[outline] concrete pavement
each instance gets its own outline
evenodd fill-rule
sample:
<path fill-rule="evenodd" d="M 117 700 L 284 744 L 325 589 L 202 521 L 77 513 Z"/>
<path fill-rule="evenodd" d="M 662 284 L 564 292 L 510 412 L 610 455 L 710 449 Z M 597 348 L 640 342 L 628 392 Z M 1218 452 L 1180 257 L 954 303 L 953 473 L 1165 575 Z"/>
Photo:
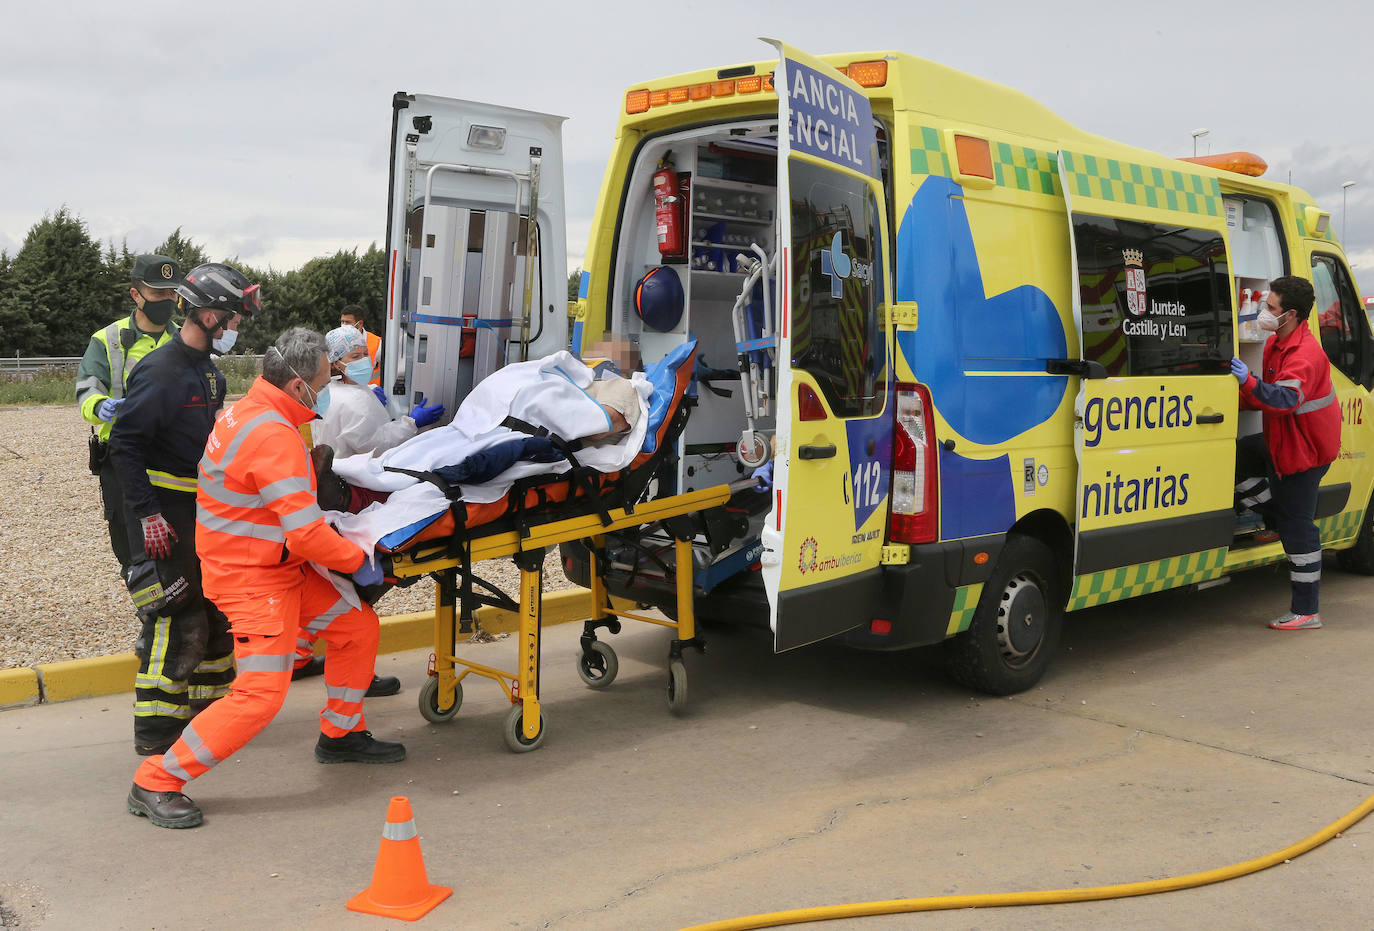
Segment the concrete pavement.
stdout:
<path fill-rule="evenodd" d="M 914 896 L 1085 887 L 1183 874 L 1262 856 L 1318 831 L 1374 793 L 1372 580 L 1327 567 L 1321 632 L 1279 633 L 1262 624 L 1286 607 L 1286 579 L 1266 570 L 1202 593 L 1165 593 L 1070 616 L 1060 657 L 1040 687 L 1007 699 L 973 696 L 941 677 L 938 651 L 867 655 L 824 644 L 778 656 L 756 631 L 708 629 L 709 653 L 688 655 L 692 712 L 676 719 L 664 707 L 666 631 L 634 624 L 612 640 L 621 658 L 619 680 L 603 693 L 587 690 L 575 675 L 576 624 L 547 631 L 541 695 L 550 730 L 542 750 L 510 754 L 499 737 L 507 702 L 493 683 L 471 682 L 456 720 L 431 726 L 415 710 L 426 650 L 383 656 L 378 671 L 402 676 L 404 693 L 367 703 L 368 726 L 380 736 L 405 740 L 410 759 L 394 766 L 319 766 L 310 755 L 323 688 L 318 679 L 297 683 L 277 720 L 244 750 L 189 787 L 208 820 L 195 831 L 164 831 L 124 812 L 123 798 L 138 760 L 130 749 L 130 695 L 88 699 L 0 712 L 0 906 L 43 928 L 383 928 L 401 923 L 344 911 L 343 902 L 368 884 L 390 795 L 410 796 L 431 882 L 454 886 L 454 895 L 423 920 L 434 926 L 473 928 L 657 929 L 772 910 Z M 947 928 L 1374 927 L 1374 822 L 1368 821 L 1290 864 L 1201 889 L 1117 901 L 855 920 L 847 926 Z M 473 660 L 510 668 L 515 647 L 509 640 L 463 650 Z"/>

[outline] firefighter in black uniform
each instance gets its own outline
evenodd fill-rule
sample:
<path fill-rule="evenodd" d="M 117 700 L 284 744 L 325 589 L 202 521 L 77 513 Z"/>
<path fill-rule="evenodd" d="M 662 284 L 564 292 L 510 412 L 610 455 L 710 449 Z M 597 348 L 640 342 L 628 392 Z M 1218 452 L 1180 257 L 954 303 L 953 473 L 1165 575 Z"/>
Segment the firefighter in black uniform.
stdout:
<path fill-rule="evenodd" d="M 161 754 L 174 742 L 193 715 L 227 692 L 234 678 L 233 645 L 226 618 L 203 596 L 195 547 L 197 467 L 225 396 L 226 382 L 209 355 L 213 343 L 238 313 L 248 317 L 261 307 L 258 288 L 230 266 L 211 262 L 191 270 L 177 289 L 177 305 L 187 318 L 173 341 L 148 354 L 134 370 L 111 437 L 110 450 L 123 492 L 129 540 L 135 561 L 128 573 L 128 586 L 143 623 L 136 650 L 140 663 L 135 685 L 134 742 L 139 755 Z"/>

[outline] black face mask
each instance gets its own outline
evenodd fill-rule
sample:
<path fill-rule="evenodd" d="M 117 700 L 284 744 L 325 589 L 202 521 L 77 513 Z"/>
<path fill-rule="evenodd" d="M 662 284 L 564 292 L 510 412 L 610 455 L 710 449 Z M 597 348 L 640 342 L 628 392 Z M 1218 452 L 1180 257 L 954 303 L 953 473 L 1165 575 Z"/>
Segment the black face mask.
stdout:
<path fill-rule="evenodd" d="M 170 300 L 145 301 L 141 311 L 152 324 L 158 326 L 165 326 L 171 318 L 176 302 Z"/>

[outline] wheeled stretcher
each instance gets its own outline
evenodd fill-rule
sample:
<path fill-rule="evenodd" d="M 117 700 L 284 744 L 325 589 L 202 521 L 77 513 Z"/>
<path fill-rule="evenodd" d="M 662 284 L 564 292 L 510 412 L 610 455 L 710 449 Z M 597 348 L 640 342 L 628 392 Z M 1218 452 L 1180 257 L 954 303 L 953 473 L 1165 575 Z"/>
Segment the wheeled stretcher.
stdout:
<path fill-rule="evenodd" d="M 430 574 L 436 581 L 434 647 L 427 680 L 419 695 L 420 714 L 435 724 L 451 720 L 462 706 L 463 680 L 473 675 L 493 680 L 503 689 L 513 706 L 504 724 L 503 737 L 510 750 L 523 752 L 539 748 L 548 730 L 539 697 L 542 628 L 545 622 L 542 569 L 547 548 L 566 542 L 585 541 L 592 555 L 590 591 L 574 600 L 560 599 L 560 622 L 575 617 L 584 621 L 578 671 L 588 686 L 599 689 L 613 682 L 619 665 L 613 648 L 596 637 L 601 628 L 617 634 L 624 619 L 668 627 L 677 633 L 669 647 L 667 700 L 671 711 L 680 711 L 687 701 L 687 674 L 682 658 L 685 648 L 703 649 L 693 614 L 692 542 L 695 530 L 690 514 L 724 504 L 733 491 L 729 484 L 675 495 L 662 493 L 674 486 L 676 445 L 693 403 L 687 395 L 695 358 L 695 350 L 683 354 L 665 391 L 656 390 L 645 448 L 626 469 L 610 474 L 578 467 L 572 451 L 573 470 L 559 475 L 538 475 L 517 480 L 501 501 L 471 506 L 452 493 L 447 513 L 413 534 L 393 534 L 379 542 L 378 550 L 390 553 L 389 576 L 402 580 Z M 659 526 L 674 538 L 678 566 L 676 622 L 627 611 L 613 604 L 601 579 L 605 566 L 603 534 Z M 514 672 L 466 660 L 456 655 L 458 634 L 471 634 L 479 607 L 515 616 L 518 641 Z M 474 575 L 473 565 L 482 560 L 511 556 L 520 570 L 519 598 L 513 599 Z"/>

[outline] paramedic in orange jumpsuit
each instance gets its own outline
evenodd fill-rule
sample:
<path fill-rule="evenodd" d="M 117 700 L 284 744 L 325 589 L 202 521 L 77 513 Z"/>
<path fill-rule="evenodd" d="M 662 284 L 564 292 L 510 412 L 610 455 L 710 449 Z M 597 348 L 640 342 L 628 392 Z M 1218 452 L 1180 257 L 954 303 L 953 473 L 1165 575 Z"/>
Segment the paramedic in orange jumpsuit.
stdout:
<path fill-rule="evenodd" d="M 375 584 L 383 573 L 373 557 L 326 525 L 319 507 L 309 453 L 297 428 L 313 419 L 318 396 L 331 379 L 323 335 L 295 327 L 282 335 L 264 356 L 263 371 L 243 399 L 226 409 L 215 425 L 199 467 L 196 549 L 202 564 L 204 591 L 230 620 L 238 672 L 230 693 L 197 716 L 165 754 L 148 758 L 136 772 L 127 800 L 128 810 L 168 829 L 195 827 L 203 821 L 201 810 L 180 791 L 186 783 L 242 748 L 272 720 L 286 698 L 299 628 L 310 623 L 329 647 L 324 677 L 328 694 L 314 755 L 319 762 L 391 763 L 405 759 L 404 745 L 375 739 L 365 728 L 362 703 L 373 674 L 379 631 L 378 618 L 370 606 L 359 600 L 347 578 L 336 585 L 306 562 L 351 575 L 358 584 Z"/>

